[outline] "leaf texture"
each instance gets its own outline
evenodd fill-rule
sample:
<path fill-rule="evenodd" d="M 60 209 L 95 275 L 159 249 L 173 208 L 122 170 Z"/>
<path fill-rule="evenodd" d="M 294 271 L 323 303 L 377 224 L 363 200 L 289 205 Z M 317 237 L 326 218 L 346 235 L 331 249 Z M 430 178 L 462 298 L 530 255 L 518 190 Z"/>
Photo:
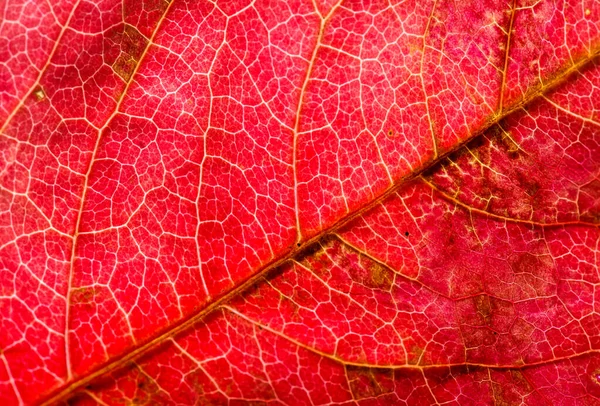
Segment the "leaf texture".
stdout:
<path fill-rule="evenodd" d="M 1 4 L 0 42 L 7 45 L 0 53 L 0 323 L 0 398 L 9 404 L 72 402 L 84 404 L 156 403 L 389 404 L 597 404 L 600 400 L 600 327 L 596 305 L 600 245 L 600 3 L 593 1 L 266 1 L 6 1 Z"/>

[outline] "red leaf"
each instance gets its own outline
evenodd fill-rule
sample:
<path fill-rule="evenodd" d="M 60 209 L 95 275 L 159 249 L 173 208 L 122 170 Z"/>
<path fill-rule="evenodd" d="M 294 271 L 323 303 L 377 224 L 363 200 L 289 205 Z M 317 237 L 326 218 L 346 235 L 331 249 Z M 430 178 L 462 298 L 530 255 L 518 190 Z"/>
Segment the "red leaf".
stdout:
<path fill-rule="evenodd" d="M 600 274 L 600 2 L 580 0 L 494 1 L 257 1 L 7 0 L 0 8 L 0 324 L 0 397 L 6 404 L 71 402 L 117 404 L 125 403 L 424 404 L 600 404 L 600 320 L 595 303 Z"/>

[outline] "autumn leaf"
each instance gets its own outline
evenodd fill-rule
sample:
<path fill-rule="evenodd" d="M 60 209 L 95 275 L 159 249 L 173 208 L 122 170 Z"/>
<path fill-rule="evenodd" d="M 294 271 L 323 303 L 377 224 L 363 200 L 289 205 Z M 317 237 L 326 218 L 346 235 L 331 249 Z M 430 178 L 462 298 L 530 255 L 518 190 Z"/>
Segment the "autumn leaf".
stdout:
<path fill-rule="evenodd" d="M 6 404 L 413 404 L 600 404 L 600 319 L 595 302 L 600 276 L 600 2 L 579 0 L 499 1 L 364 1 L 6 0 L 0 4 L 0 399 Z"/>

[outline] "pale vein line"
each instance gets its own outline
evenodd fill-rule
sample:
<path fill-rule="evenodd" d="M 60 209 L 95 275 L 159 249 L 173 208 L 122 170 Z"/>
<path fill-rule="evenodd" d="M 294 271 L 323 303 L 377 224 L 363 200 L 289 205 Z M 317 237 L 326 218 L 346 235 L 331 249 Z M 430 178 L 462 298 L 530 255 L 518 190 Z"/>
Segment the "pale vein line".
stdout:
<path fill-rule="evenodd" d="M 596 228 L 600 227 L 600 224 L 583 221 L 570 221 L 551 223 L 547 223 L 530 220 L 525 220 L 508 217 L 485 211 L 471 206 L 448 194 L 440 189 L 432 182 L 421 176 L 419 179 L 437 193 L 438 193 L 445 199 L 470 212 L 474 212 L 483 216 L 500 220 L 507 222 L 521 224 L 525 224 L 533 226 L 546 228 L 557 227 L 561 227 L 571 225 L 587 226 Z"/>
<path fill-rule="evenodd" d="M 50 64 L 58 48 L 65 33 L 69 27 L 71 19 L 75 15 L 75 11 L 82 0 L 77 0 L 58 36 L 46 62 L 44 66 L 41 68 L 35 81 L 7 118 L 4 124 L 0 129 L 0 135 L 3 135 L 6 129 L 16 114 L 24 105 L 26 100 L 34 89 L 38 86 L 43 75 Z"/>
<path fill-rule="evenodd" d="M 295 259 L 291 261 L 297 266 L 305 270 L 310 273 L 328 289 L 342 296 L 346 297 L 350 301 L 354 303 L 367 314 L 369 314 L 382 322 L 382 325 L 387 325 L 389 324 L 384 318 L 368 309 L 357 299 L 350 293 L 332 287 L 323 279 L 310 267 L 303 264 Z M 409 352 L 406 347 L 401 333 L 397 329 L 393 324 L 392 327 L 400 341 L 400 344 L 404 353 L 405 358 L 408 358 Z M 384 266 L 394 274 L 394 278 L 390 285 L 390 290 L 385 290 L 380 288 L 377 290 L 382 290 L 391 294 L 392 290 L 395 285 L 395 277 L 397 273 L 389 266 Z M 321 246 L 325 254 L 331 262 L 339 267 L 343 267 L 330 254 L 325 247 Z M 337 347 L 341 338 L 332 332 L 333 335 L 337 337 L 336 344 L 336 353 L 337 351 Z M 327 329 L 331 331 L 331 327 Z M 298 306 L 302 307 L 299 303 Z"/>
<path fill-rule="evenodd" d="M 395 269 L 383 261 L 370 254 L 346 240 L 338 234 L 332 232 L 332 235 L 350 250 L 358 254 L 363 256 L 373 262 L 393 272 L 394 274 L 399 276 L 409 282 L 414 283 L 436 295 L 451 301 L 457 302 L 473 296 L 487 295 L 486 291 L 462 297 L 453 297 L 440 292 L 428 286 L 417 278 L 409 276 Z"/>
<path fill-rule="evenodd" d="M 516 12 L 516 0 L 512 0 L 511 15 L 510 19 L 509 28 L 507 35 L 505 54 L 503 71 L 501 84 L 500 89 L 500 95 L 499 106 L 498 108 L 500 115 L 504 109 L 504 97 L 506 84 L 506 80 L 508 68 L 509 61 L 510 59 L 509 55 L 512 35 L 513 28 Z"/>
<path fill-rule="evenodd" d="M 348 366 L 344 365 L 344 377 L 346 382 L 348 386 L 348 390 L 350 393 L 352 397 L 352 399 L 356 404 L 357 400 L 353 390 L 349 379 Z"/>
<path fill-rule="evenodd" d="M 331 9 L 325 17 L 321 16 L 316 5 L 314 10 L 319 14 L 320 22 L 319 31 L 315 45 L 307 68 L 307 72 L 302 84 L 295 116 L 295 120 L 293 132 L 292 168 L 293 172 L 294 188 L 294 200 L 296 227 L 297 232 L 296 243 L 300 243 L 302 239 L 302 231 L 300 227 L 300 215 L 298 193 L 297 155 L 298 153 L 298 136 L 300 129 L 300 120 L 303 103 L 307 88 L 311 78 L 312 72 L 320 47 L 325 28 L 326 23 L 341 4 L 343 0 L 339 0 Z"/>
<path fill-rule="evenodd" d="M 424 65 L 427 39 L 429 32 L 431 21 L 434 17 L 434 13 L 436 9 L 437 5 L 437 0 L 435 0 L 433 5 L 431 11 L 423 36 L 423 47 L 420 64 L 420 71 L 419 75 L 421 80 L 422 91 L 425 98 L 425 103 L 426 111 L 428 119 L 430 131 L 432 139 L 433 153 L 434 151 L 433 159 L 438 158 L 437 143 L 433 126 L 433 121 L 430 113 L 429 100 L 425 86 L 424 73 Z"/>
<path fill-rule="evenodd" d="M 19 405 L 23 405 L 24 403 L 22 399 L 21 395 L 18 389 L 14 378 L 11 371 L 8 361 L 5 356 L 0 349 L 0 358 L 2 361 L 5 367 L 9 380 L 9 382 L 19 402 Z"/>
<path fill-rule="evenodd" d="M 301 263 L 295 259 L 291 261 L 293 264 L 309 273 L 331 292 L 332 292 L 345 297 L 351 302 L 368 314 L 379 320 L 385 325 L 385 320 L 381 316 L 374 312 L 368 309 L 359 301 L 349 293 L 335 288 L 330 286 L 329 283 L 319 276 L 313 269 L 308 266 Z M 330 255 L 325 249 L 324 251 L 325 255 L 330 259 L 330 261 L 336 265 L 341 267 Z M 290 298 L 291 301 L 295 303 L 300 307 L 306 308 L 306 306 L 302 306 L 301 304 Z M 267 281 L 271 287 L 279 292 L 283 296 L 287 296 L 271 285 L 271 283 Z M 391 270 L 388 266 L 387 268 Z"/>
<path fill-rule="evenodd" d="M 507 365 L 503 364 L 499 365 L 469 362 L 460 362 L 444 364 L 417 365 L 413 364 L 381 364 L 364 363 L 352 361 L 347 361 L 339 358 L 334 355 L 322 351 L 298 341 L 293 338 L 262 323 L 249 317 L 228 305 L 224 305 L 220 308 L 227 311 L 253 325 L 263 329 L 299 347 L 312 353 L 331 360 L 344 366 L 351 366 L 363 368 L 390 370 L 419 370 L 423 371 L 428 369 L 460 367 L 470 367 L 483 368 L 495 370 L 518 370 L 565 361 L 584 356 L 599 354 L 600 350 L 589 350 L 581 352 L 577 354 L 571 355 L 533 362 L 521 365 Z"/>
<path fill-rule="evenodd" d="M 434 393 L 425 374 L 425 370 L 421 370 L 421 373 L 422 375 L 426 386 L 436 405 L 438 405 L 440 404 L 437 399 L 437 398 Z M 489 373 L 489 368 L 488 371 Z"/>
<path fill-rule="evenodd" d="M 202 194 L 201 192 L 203 184 L 204 170 L 205 163 L 208 158 L 207 149 L 207 140 L 208 132 L 211 126 L 213 111 L 213 90 L 211 85 L 210 74 L 212 71 L 219 54 L 227 42 L 227 31 L 229 23 L 229 19 L 227 19 L 223 32 L 223 39 L 216 51 L 211 65 L 207 70 L 207 77 L 209 97 L 207 119 L 208 117 L 206 129 L 204 132 L 202 149 L 203 147 L 203 155 L 200 163 L 198 193 L 195 204 L 197 219 L 195 238 L 196 253 L 198 260 L 199 273 L 204 291 L 207 297 L 207 301 L 211 301 L 211 298 L 206 281 L 204 277 L 202 263 L 199 241 L 200 233 L 200 227 L 202 223 L 200 220 L 200 213 L 198 209 Z"/>
<path fill-rule="evenodd" d="M 77 245 L 85 201 L 87 195 L 90 177 L 98 151 L 102 137 L 103 130 L 108 127 L 119 112 L 121 106 L 137 72 L 138 72 L 147 53 L 154 41 L 155 37 L 159 31 L 162 24 L 171 7 L 174 2 L 170 2 L 164 12 L 157 24 L 155 29 L 144 50 L 115 106 L 113 113 L 108 117 L 104 125 L 99 128 L 91 159 L 88 168 L 84 177 L 83 190 L 74 230 L 74 233 L 71 250 L 71 259 L 67 277 L 68 279 L 65 316 L 65 345 L 67 380 L 70 381 L 73 379 L 69 347 L 69 329 L 70 303 L 74 272 L 74 265 Z"/>
<path fill-rule="evenodd" d="M 573 117 L 585 122 L 592 124 L 592 125 L 600 127 L 600 122 L 593 120 L 594 119 L 584 117 L 558 104 L 546 96 L 542 94 L 542 98 L 556 108 L 561 111 Z"/>
<path fill-rule="evenodd" d="M 83 393 L 85 393 L 87 395 L 94 401 L 98 404 L 102 406 L 109 406 L 108 404 L 103 401 L 97 396 L 92 392 L 88 390 L 84 390 Z"/>
<path fill-rule="evenodd" d="M 9 124 L 20 109 L 24 106 L 25 102 L 31 93 L 39 84 L 42 77 L 51 63 L 61 43 L 62 39 L 68 28 L 81 0 L 77 0 L 70 12 L 65 23 L 61 28 L 59 35 L 58 35 L 45 63 L 39 71 L 35 81 L 24 94 L 12 111 L 7 117 L 4 123 L 0 129 L 0 136 L 3 136 Z M 9 375 L 11 385 L 21 405 L 23 401 L 12 376 L 6 359 L 3 354 L 0 354 Z M 50 11 L 55 18 L 55 21 L 60 25 L 59 21 L 57 20 L 52 7 L 48 4 Z"/>
<path fill-rule="evenodd" d="M 202 363 L 186 350 L 178 343 L 173 339 L 169 339 L 172 343 L 177 349 L 182 354 L 196 364 L 198 368 L 202 371 L 215 387 L 216 391 L 223 395 L 224 397 L 228 397 L 226 393 L 222 391 L 219 385 L 212 375 L 207 372 Z"/>

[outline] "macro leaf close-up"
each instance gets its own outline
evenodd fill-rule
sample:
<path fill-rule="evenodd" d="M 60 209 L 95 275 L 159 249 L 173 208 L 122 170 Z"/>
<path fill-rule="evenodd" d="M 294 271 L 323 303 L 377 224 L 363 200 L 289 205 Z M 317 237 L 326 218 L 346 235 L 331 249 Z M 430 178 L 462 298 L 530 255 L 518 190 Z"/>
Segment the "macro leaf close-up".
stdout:
<path fill-rule="evenodd" d="M 600 0 L 0 0 L 0 404 L 5 405 L 259 405 L 600 405 Z"/>

